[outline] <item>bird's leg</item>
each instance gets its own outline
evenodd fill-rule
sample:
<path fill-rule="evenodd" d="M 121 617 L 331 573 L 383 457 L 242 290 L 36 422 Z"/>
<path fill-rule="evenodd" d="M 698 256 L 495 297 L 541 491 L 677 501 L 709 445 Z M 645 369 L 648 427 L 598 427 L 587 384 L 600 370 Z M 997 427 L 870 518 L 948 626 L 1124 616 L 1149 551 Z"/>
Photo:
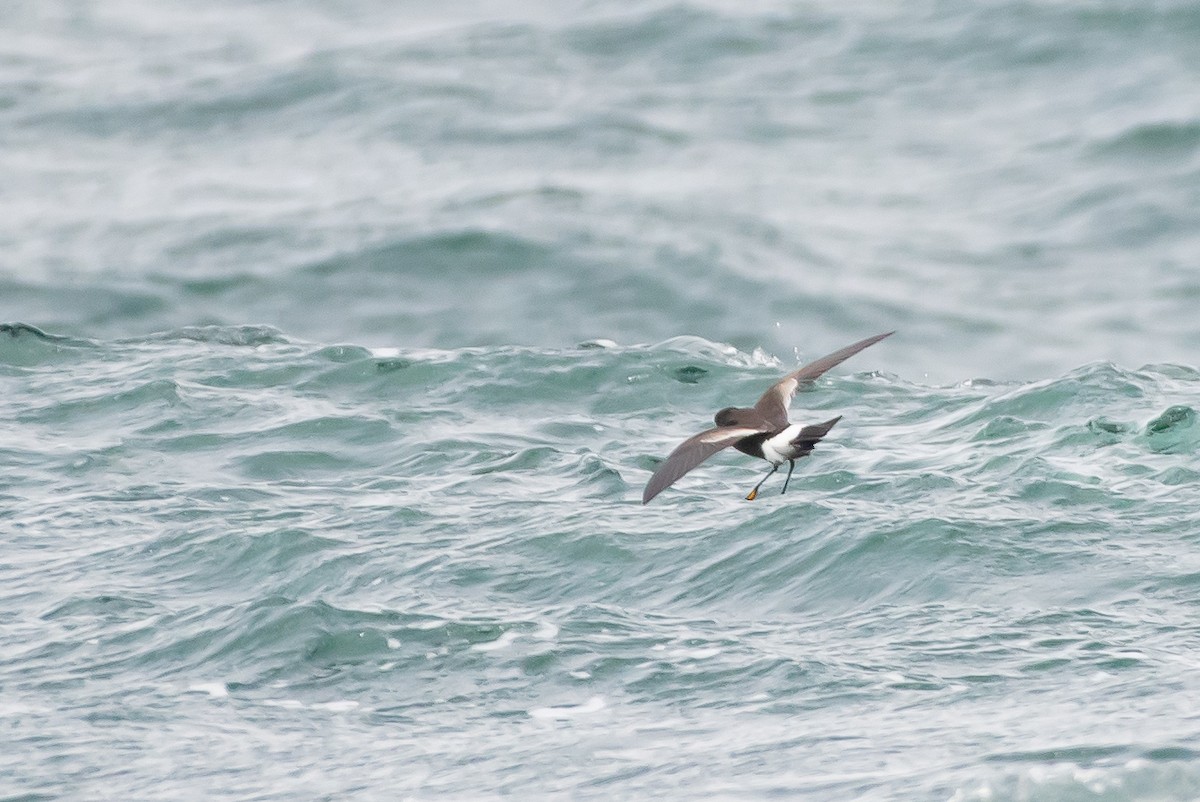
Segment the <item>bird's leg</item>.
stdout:
<path fill-rule="evenodd" d="M 793 471 L 795 463 L 795 459 L 789 459 L 789 470 L 782 490 L 781 495 L 785 493 Z"/>
<path fill-rule="evenodd" d="M 758 491 L 767 478 L 777 471 L 779 466 L 778 464 L 774 464 L 772 468 L 760 481 L 746 497 L 746 500 L 753 500 L 757 497 Z"/>

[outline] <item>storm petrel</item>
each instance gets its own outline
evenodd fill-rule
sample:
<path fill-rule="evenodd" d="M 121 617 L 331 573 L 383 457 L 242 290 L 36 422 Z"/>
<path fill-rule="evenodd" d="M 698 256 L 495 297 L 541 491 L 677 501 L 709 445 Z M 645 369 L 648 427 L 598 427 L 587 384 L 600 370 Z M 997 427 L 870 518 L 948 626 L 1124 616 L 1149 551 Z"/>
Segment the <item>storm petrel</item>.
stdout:
<path fill-rule="evenodd" d="M 789 422 L 788 407 L 799 386 L 810 384 L 824 373 L 860 351 L 894 333 L 888 332 L 864 339 L 821 358 L 789 374 L 768 389 L 752 408 L 725 408 L 715 414 L 716 427 L 691 437 L 678 446 L 657 469 L 648 481 L 643 494 L 644 505 L 688 472 L 716 453 L 730 446 L 744 453 L 771 462 L 772 468 L 746 496 L 746 500 L 755 500 L 760 487 L 786 461 L 790 465 L 783 489 L 785 494 L 797 458 L 807 455 L 841 418 L 841 415 L 819 424 L 803 426 Z"/>

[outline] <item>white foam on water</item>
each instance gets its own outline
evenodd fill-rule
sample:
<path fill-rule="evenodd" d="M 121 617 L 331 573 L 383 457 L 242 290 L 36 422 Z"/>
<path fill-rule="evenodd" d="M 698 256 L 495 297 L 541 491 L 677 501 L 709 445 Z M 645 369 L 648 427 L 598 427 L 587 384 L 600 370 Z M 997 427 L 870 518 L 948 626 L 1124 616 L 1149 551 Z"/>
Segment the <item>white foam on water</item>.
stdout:
<path fill-rule="evenodd" d="M 445 625 L 446 621 L 439 619 L 431 619 L 433 620 L 415 622 L 409 626 L 413 629 L 420 630 L 429 630 L 436 629 Z"/>
<path fill-rule="evenodd" d="M 702 648 L 682 649 L 675 649 L 670 652 L 670 656 L 674 658 L 696 660 L 702 660 L 710 658 L 720 654 L 722 650 L 718 647 L 706 647 Z"/>
<path fill-rule="evenodd" d="M 188 692 L 204 693 L 213 698 L 225 698 L 229 696 L 228 687 L 224 683 L 218 682 L 204 682 L 192 684 L 188 688 Z"/>
<path fill-rule="evenodd" d="M 292 710 L 305 709 L 304 703 L 296 699 L 280 699 L 278 700 L 267 700 L 263 703 L 269 706 Z"/>
<path fill-rule="evenodd" d="M 489 642 L 473 644 L 471 649 L 477 651 L 493 651 L 505 648 L 512 644 L 521 634 L 511 630 L 505 632 L 497 639 Z"/>
<path fill-rule="evenodd" d="M 571 705 L 551 707 L 534 708 L 528 712 L 531 717 L 542 720 L 567 720 L 594 713 L 607 708 L 606 702 L 599 696 L 593 696 L 586 702 L 580 705 Z"/>
<path fill-rule="evenodd" d="M 360 703 L 353 700 L 336 700 L 329 702 L 319 703 L 312 705 L 313 709 L 326 710 L 332 712 L 345 712 L 356 709 L 360 707 Z"/>
<path fill-rule="evenodd" d="M 555 638 L 559 632 L 559 627 L 549 622 L 542 622 L 539 628 L 530 636 L 539 640 L 550 640 Z"/>

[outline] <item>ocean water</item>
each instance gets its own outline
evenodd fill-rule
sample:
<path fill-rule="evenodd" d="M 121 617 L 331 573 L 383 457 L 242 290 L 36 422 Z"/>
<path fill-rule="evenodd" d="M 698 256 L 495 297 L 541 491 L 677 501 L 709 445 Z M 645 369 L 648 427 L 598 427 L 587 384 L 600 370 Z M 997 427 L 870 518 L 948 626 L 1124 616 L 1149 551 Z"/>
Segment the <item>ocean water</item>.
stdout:
<path fill-rule="evenodd" d="M 0 800 L 592 799 L 1189 800 L 1200 798 L 1200 263 L 1200 2 L 464 2 L 13 2 L 0 8 L 0 668 Z M 848 343 L 891 328 L 898 333 L 828 374 L 792 402 L 794 421 L 844 418 L 780 493 L 776 476 L 753 503 L 742 499 L 767 467 L 736 452 L 716 456 L 644 507 L 640 491 L 661 459 L 723 406 L 748 404 L 785 371 Z"/>

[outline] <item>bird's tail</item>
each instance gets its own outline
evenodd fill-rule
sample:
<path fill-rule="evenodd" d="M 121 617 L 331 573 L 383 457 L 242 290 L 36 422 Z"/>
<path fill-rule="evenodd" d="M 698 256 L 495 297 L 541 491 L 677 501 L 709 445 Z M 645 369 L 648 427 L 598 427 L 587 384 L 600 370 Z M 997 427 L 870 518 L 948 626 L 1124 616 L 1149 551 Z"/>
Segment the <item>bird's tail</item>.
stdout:
<path fill-rule="evenodd" d="M 801 450 L 797 456 L 804 456 L 811 452 L 815 446 L 833 427 L 842 417 L 838 416 L 823 423 L 803 427 L 791 442 Z"/>

